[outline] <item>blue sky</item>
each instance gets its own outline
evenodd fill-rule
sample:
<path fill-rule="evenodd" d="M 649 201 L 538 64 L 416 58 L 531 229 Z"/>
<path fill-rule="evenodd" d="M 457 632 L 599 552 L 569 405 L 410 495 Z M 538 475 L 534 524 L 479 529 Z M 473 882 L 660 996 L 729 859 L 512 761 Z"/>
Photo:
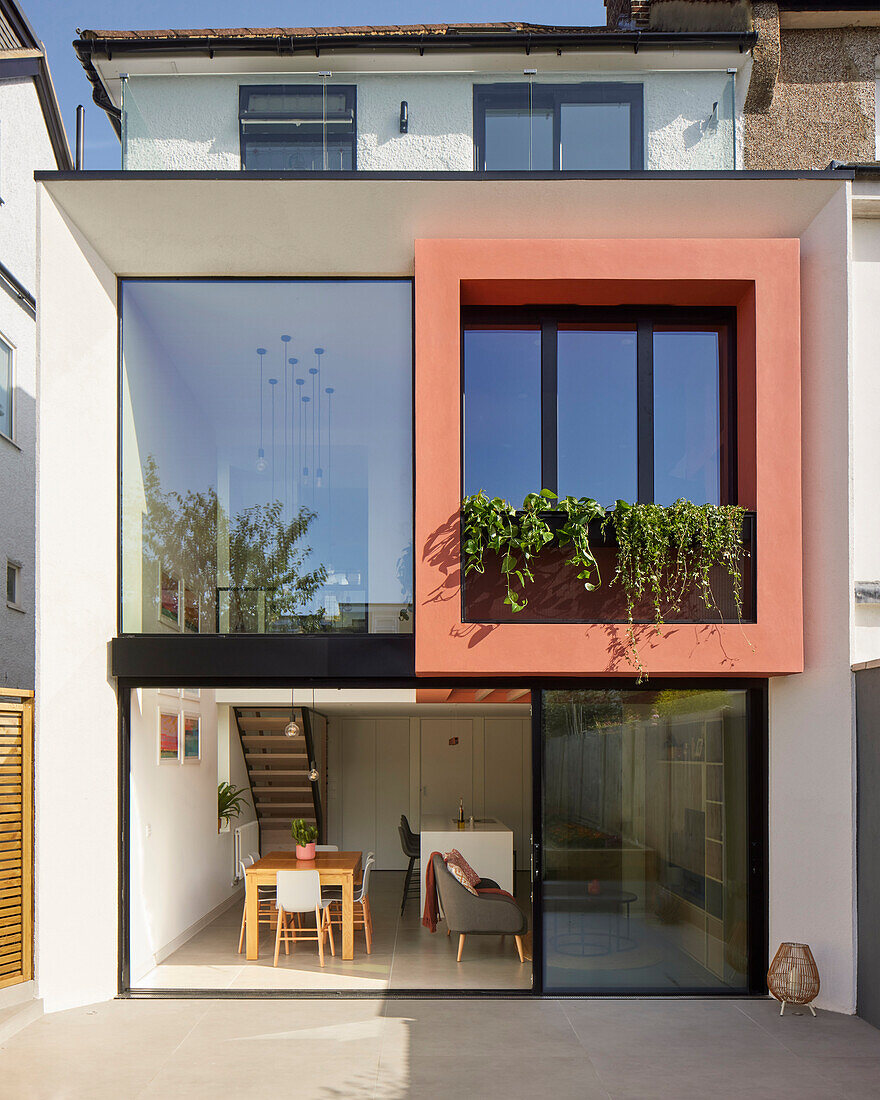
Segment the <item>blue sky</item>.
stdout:
<path fill-rule="evenodd" d="M 603 0 L 406 0 L 321 0 L 296 3 L 265 0 L 192 0 L 184 4 L 173 0 L 22 0 L 24 10 L 46 47 L 71 146 L 74 142 L 76 105 L 86 105 L 85 168 L 91 169 L 120 167 L 120 146 L 106 116 L 92 104 L 91 88 L 71 46 L 78 29 L 121 29 L 265 26 L 309 26 L 501 21 L 508 20 L 578 25 L 603 25 L 605 21 Z"/>

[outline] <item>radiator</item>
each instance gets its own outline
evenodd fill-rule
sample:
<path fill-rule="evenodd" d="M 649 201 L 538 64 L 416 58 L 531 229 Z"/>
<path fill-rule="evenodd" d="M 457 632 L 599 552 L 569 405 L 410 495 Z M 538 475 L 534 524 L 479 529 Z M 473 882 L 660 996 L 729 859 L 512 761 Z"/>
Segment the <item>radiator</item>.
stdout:
<path fill-rule="evenodd" d="M 237 827 L 233 831 L 234 880 L 238 881 L 240 877 L 239 864 L 246 855 L 252 855 L 258 858 L 260 854 L 259 847 L 260 839 L 258 822 L 254 821 Z"/>

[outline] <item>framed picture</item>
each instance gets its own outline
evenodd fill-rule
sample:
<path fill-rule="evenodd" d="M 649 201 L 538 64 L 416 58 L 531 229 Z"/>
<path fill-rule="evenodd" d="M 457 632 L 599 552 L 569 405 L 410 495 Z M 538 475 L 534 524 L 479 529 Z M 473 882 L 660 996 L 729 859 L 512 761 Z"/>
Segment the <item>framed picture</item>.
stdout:
<path fill-rule="evenodd" d="M 184 585 L 184 595 L 183 612 L 184 628 L 185 632 L 195 633 L 199 633 L 200 629 L 200 614 L 198 594 L 186 585 Z"/>
<path fill-rule="evenodd" d="M 185 714 L 183 718 L 184 733 L 183 738 L 183 764 L 200 762 L 200 716 Z"/>
<path fill-rule="evenodd" d="M 200 689 L 198 688 L 186 687 L 181 690 L 182 694 L 185 699 L 198 700 L 200 699 Z"/>
<path fill-rule="evenodd" d="M 159 596 L 158 613 L 159 621 L 172 628 L 180 630 L 180 582 L 172 572 L 160 566 L 159 577 Z"/>
<path fill-rule="evenodd" d="M 177 763 L 179 759 L 179 719 L 177 713 L 170 713 L 159 711 L 159 763 Z"/>

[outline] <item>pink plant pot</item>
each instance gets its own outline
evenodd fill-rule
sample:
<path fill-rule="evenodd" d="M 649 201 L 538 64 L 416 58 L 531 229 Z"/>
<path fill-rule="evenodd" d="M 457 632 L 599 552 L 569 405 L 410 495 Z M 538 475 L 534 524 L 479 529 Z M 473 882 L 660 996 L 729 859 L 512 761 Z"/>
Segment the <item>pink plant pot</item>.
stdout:
<path fill-rule="evenodd" d="M 312 842 L 305 846 L 296 845 L 296 858 L 299 860 L 311 860 L 315 859 L 315 842 Z"/>

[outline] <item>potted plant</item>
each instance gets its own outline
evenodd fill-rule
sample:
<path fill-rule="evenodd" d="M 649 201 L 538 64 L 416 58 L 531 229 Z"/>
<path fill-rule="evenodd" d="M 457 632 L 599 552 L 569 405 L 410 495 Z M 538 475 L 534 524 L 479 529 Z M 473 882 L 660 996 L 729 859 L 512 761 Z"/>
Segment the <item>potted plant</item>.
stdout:
<path fill-rule="evenodd" d="M 301 860 L 311 860 L 315 858 L 315 845 L 318 833 L 317 827 L 301 819 L 293 819 L 291 823 L 291 836 L 296 842 L 296 859 Z"/>
<path fill-rule="evenodd" d="M 246 788 L 240 788 L 226 782 L 221 782 L 218 787 L 218 834 L 221 829 L 224 820 L 228 823 L 230 819 L 239 817 L 247 801 L 244 796 L 246 792 Z"/>

